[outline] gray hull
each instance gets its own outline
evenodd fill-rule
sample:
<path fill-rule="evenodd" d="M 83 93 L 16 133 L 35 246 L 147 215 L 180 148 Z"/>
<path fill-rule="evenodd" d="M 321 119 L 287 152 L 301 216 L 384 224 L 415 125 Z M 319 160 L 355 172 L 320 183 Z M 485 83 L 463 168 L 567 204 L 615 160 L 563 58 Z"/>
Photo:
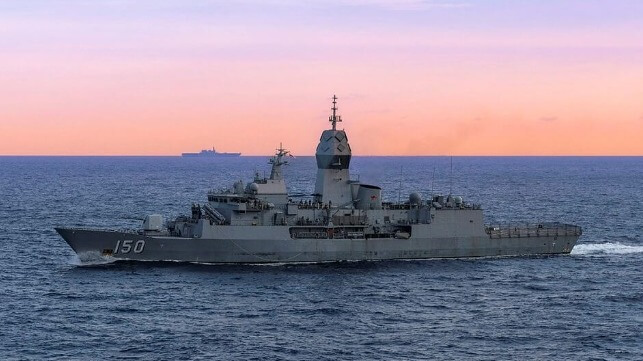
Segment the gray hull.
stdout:
<path fill-rule="evenodd" d="M 129 232 L 57 228 L 59 233 L 83 261 L 98 259 L 157 261 L 172 261 L 218 263 L 290 263 L 377 260 L 451 258 L 566 254 L 570 253 L 580 234 L 552 234 L 517 236 L 503 235 L 463 238 L 420 238 L 398 239 L 394 238 L 346 239 L 209 239 L 178 237 L 152 236 Z"/>

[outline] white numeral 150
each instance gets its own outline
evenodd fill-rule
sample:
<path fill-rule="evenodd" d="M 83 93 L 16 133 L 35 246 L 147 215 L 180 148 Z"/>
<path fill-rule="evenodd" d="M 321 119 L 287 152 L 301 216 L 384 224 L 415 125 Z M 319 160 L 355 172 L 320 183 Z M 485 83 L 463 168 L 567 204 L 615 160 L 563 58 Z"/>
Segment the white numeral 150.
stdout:
<path fill-rule="evenodd" d="M 120 253 L 122 254 L 126 254 L 133 250 L 135 254 L 136 253 L 142 253 L 144 249 L 145 245 L 145 240 L 139 240 L 135 242 L 135 244 L 133 240 L 117 240 L 116 246 L 114 250 L 114 254 Z"/>

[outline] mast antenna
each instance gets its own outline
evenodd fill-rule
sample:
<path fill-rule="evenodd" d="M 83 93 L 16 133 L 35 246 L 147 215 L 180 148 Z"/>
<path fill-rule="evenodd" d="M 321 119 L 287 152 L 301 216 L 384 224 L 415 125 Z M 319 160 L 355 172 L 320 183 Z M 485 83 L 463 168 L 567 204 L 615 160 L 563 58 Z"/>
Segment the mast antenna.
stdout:
<path fill-rule="evenodd" d="M 435 171 L 436 169 L 434 165 L 433 170 L 431 186 L 431 196 L 432 200 L 434 196 L 434 192 L 435 176 Z"/>
<path fill-rule="evenodd" d="M 450 161 L 450 188 L 449 195 L 452 195 L 453 179 L 453 156 L 451 156 Z"/>
<path fill-rule="evenodd" d="M 397 203 L 400 204 L 401 198 L 402 179 L 402 177 L 403 171 L 402 173 L 403 168 L 404 167 L 400 166 L 400 176 L 399 180 L 398 195 L 398 199 Z"/>
<path fill-rule="evenodd" d="M 342 121 L 341 116 L 337 116 L 337 111 L 338 109 L 336 105 L 337 103 L 337 99 L 336 95 L 333 95 L 333 105 L 331 109 L 332 110 L 332 114 L 329 118 L 329 120 L 332 124 L 332 130 L 336 130 L 336 123 Z"/>

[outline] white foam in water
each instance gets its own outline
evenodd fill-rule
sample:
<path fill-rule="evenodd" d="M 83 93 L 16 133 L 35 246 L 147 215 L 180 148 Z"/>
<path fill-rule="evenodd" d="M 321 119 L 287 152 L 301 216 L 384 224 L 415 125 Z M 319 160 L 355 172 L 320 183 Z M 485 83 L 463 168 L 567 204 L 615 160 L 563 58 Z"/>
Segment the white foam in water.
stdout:
<path fill-rule="evenodd" d="M 104 256 L 97 252 L 82 252 L 81 254 L 75 255 L 71 262 L 73 265 L 82 266 L 87 266 L 108 264 L 113 262 L 116 260 L 112 257 L 108 257 Z"/>
<path fill-rule="evenodd" d="M 606 243 L 579 244 L 574 247 L 571 253 L 573 255 L 588 255 L 611 254 L 622 254 L 643 253 L 643 246 L 634 246 L 622 244 L 617 242 L 615 243 L 606 242 Z"/>

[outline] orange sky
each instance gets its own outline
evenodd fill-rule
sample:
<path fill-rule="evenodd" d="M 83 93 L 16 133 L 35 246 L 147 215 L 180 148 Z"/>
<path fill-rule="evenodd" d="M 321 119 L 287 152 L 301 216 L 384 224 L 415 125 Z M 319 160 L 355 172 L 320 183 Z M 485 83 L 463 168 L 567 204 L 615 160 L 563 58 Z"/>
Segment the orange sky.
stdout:
<path fill-rule="evenodd" d="M 233 2 L 227 5 L 201 1 L 202 8 L 184 8 L 180 2 L 166 1 L 161 10 L 145 0 L 125 14 L 117 1 L 108 5 L 47 6 L 38 1 L 0 14 L 0 155 L 173 155 L 215 146 L 222 151 L 239 151 L 249 155 L 268 155 L 281 142 L 296 155 L 313 155 L 321 129 L 326 128 L 331 96 L 336 93 L 354 154 L 359 155 L 643 155 L 643 20 L 618 7 L 606 15 L 604 9 L 586 7 L 593 2 L 571 1 L 566 7 L 507 6 L 491 0 L 482 10 L 478 4 L 431 2 L 435 7 L 412 1 L 397 3 L 382 1 L 334 1 L 301 6 L 294 2 Z M 324 15 L 329 10 L 337 11 L 335 18 Z M 504 19 L 496 10 L 505 9 Z"/>

